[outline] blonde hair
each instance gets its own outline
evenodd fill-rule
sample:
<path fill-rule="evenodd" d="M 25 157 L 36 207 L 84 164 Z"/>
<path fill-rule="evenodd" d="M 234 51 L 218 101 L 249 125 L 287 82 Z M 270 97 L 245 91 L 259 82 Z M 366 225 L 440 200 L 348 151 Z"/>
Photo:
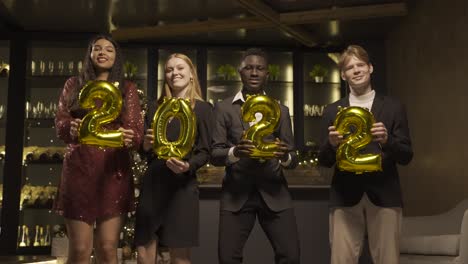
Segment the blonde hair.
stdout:
<path fill-rule="evenodd" d="M 179 53 L 172 53 L 167 59 L 164 68 L 167 66 L 167 62 L 173 58 L 177 58 L 181 59 L 187 63 L 190 69 L 192 77 L 186 96 L 191 100 L 192 109 L 195 105 L 195 101 L 198 100 L 204 101 L 202 97 L 200 84 L 199 83 L 199 79 L 197 74 L 196 69 L 189 57 L 183 54 Z M 161 104 L 165 97 L 172 98 L 172 92 L 170 87 L 167 82 L 166 77 L 164 77 L 164 88 L 161 95 L 158 99 L 158 103 Z"/>
<path fill-rule="evenodd" d="M 366 50 L 362 47 L 358 45 L 350 45 L 343 51 L 339 59 L 338 64 L 340 71 L 343 71 L 343 67 L 347 64 L 351 57 L 354 56 L 360 60 L 364 61 L 364 62 L 369 65 L 370 63 L 371 65 L 369 56 Z"/>

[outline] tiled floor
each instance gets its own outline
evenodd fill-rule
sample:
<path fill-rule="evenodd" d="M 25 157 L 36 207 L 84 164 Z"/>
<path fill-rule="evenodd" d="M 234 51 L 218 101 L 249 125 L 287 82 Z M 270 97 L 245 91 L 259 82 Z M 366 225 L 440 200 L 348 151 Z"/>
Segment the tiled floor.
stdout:
<path fill-rule="evenodd" d="M 49 256 L 0 256 L 0 263 L 3 264 L 25 264 L 29 263 L 46 264 L 53 264 L 57 263 L 56 258 Z"/>

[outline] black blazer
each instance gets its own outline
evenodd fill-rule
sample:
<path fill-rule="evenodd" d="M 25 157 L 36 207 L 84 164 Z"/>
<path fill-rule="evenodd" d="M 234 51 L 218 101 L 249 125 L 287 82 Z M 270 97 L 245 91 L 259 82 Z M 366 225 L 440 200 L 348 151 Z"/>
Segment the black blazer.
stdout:
<path fill-rule="evenodd" d="M 362 153 L 374 152 L 375 149 L 382 153 L 382 171 L 365 173 L 357 175 L 356 173 L 340 171 L 335 166 L 335 172 L 332 180 L 330 192 L 330 206 L 352 206 L 358 203 L 365 192 L 375 205 L 385 207 L 402 207 L 402 201 L 400 183 L 396 164 L 405 165 L 411 161 L 413 154 L 407 119 L 406 111 L 403 105 L 391 97 L 375 95 L 371 111 L 374 115 L 376 122 L 383 122 L 388 131 L 388 140 L 386 144 L 381 146 L 375 142 L 371 142 Z M 332 147 L 328 140 L 328 127 L 332 125 L 338 111 L 338 106 L 346 107 L 349 106 L 349 97 L 347 96 L 328 106 L 324 110 L 322 126 L 322 138 L 319 156 L 319 163 L 327 167 L 331 167 L 335 165 L 336 159 L 336 148 Z"/>
<path fill-rule="evenodd" d="M 274 211 L 280 211 L 292 207 L 292 202 L 283 173 L 283 168 L 278 159 L 270 159 L 263 162 L 256 159 L 246 158 L 242 158 L 238 161 L 232 164 L 228 164 L 228 153 L 230 148 L 238 144 L 241 139 L 243 132 L 249 128 L 249 124 L 242 121 L 241 113 L 241 101 L 232 102 L 234 96 L 228 98 L 223 101 L 216 104 L 214 110 L 214 126 L 212 144 L 211 161 L 214 166 L 226 166 L 225 170 L 226 172 L 223 181 L 221 199 L 221 210 L 236 211 L 240 210 L 248 198 L 250 193 L 256 189 L 262 196 L 269 208 Z M 281 114 L 278 128 L 274 133 L 266 138 L 266 140 L 274 140 L 276 137 L 283 141 L 290 146 L 291 163 L 286 168 L 293 168 L 297 166 L 297 157 L 293 148 L 294 142 L 289 111 L 286 106 L 280 105 Z"/>

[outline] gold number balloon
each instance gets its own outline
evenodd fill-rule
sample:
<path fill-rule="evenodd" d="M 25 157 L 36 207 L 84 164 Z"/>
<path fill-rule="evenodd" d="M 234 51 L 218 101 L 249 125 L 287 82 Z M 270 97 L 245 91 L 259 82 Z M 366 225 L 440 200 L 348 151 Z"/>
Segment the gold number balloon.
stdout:
<path fill-rule="evenodd" d="M 263 115 L 261 120 L 257 123 L 249 128 L 244 135 L 244 138 L 252 141 L 256 148 L 252 151 L 251 157 L 256 158 L 274 158 L 274 153 L 279 149 L 275 142 L 265 142 L 264 137 L 272 134 L 277 129 L 280 117 L 280 107 L 277 101 L 265 95 L 257 95 L 255 96 L 248 96 L 241 109 L 244 122 L 252 122 L 256 121 L 255 113 L 259 112 Z"/>
<path fill-rule="evenodd" d="M 173 157 L 180 158 L 180 159 L 186 156 L 190 152 L 195 141 L 196 125 L 196 117 L 192 110 L 190 101 L 185 99 L 177 98 L 165 98 L 162 104 L 158 108 L 153 118 L 153 125 L 154 140 L 153 149 L 159 158 L 166 159 Z M 175 141 L 169 141 L 166 136 L 167 126 L 171 118 L 178 118 L 180 121 L 180 133 L 178 139 Z"/>
<path fill-rule="evenodd" d="M 359 150 L 365 147 L 372 140 L 372 136 L 370 130 L 375 122 L 373 114 L 365 108 L 357 107 L 347 107 L 340 109 L 334 121 L 334 125 L 339 133 L 343 135 L 349 135 L 339 147 L 336 154 L 337 166 L 339 170 L 355 172 L 359 174 L 364 172 L 381 171 L 381 154 L 360 154 Z M 351 127 L 355 127 L 354 131 L 352 131 Z"/>
<path fill-rule="evenodd" d="M 120 91 L 116 86 L 109 82 L 105 81 L 89 81 L 82 89 L 79 94 L 79 103 L 82 108 L 92 110 L 83 118 L 79 128 L 78 138 L 81 144 L 96 145 L 106 147 L 122 147 L 124 142 L 122 132 L 117 130 L 104 130 L 102 126 L 111 122 L 119 116 L 122 106 L 122 96 Z M 95 100 L 98 99 L 102 101 L 101 107 L 97 107 Z"/>

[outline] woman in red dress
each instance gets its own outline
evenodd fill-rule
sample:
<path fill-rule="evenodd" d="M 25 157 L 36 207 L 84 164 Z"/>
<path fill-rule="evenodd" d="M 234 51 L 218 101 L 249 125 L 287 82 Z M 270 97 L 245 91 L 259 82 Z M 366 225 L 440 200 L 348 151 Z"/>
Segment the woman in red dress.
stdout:
<path fill-rule="evenodd" d="M 96 254 L 100 263 L 117 263 L 117 249 L 120 230 L 126 213 L 134 210 L 134 195 L 129 150 L 140 145 L 143 132 L 143 123 L 140 111 L 139 99 L 136 87 L 133 83 L 123 80 L 123 65 L 121 52 L 116 42 L 106 35 L 98 35 L 90 41 L 84 61 L 82 72 L 76 77 L 72 77 L 66 81 L 60 99 L 55 121 L 57 136 L 68 145 L 64 159 L 62 173 L 57 200 L 54 206 L 55 211 L 64 216 L 69 240 L 69 248 L 68 263 L 89 263 L 94 239 Z M 103 127 L 109 130 L 122 130 L 124 137 L 124 147 L 120 148 L 100 147 L 89 145 L 80 144 L 78 140 L 78 128 L 82 118 L 86 115 L 87 111 L 79 107 L 78 94 L 87 81 L 102 80 L 119 83 L 118 87 L 122 93 L 123 105 L 120 115 L 112 122 Z M 96 232 L 93 236 L 93 224 L 96 224 Z M 103 104 L 97 100 L 98 105 Z"/>

